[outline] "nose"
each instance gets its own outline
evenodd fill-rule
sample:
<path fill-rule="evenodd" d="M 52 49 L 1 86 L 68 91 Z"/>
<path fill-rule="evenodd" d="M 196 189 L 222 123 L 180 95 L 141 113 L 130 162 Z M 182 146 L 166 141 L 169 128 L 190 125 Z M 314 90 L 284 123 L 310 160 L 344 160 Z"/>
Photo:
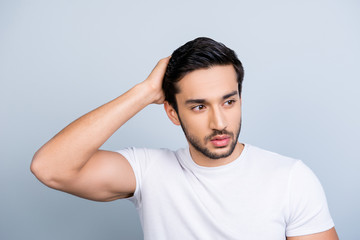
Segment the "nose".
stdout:
<path fill-rule="evenodd" d="M 226 118 L 224 114 L 220 108 L 213 108 L 209 117 L 209 127 L 214 130 L 224 130 L 227 126 L 227 122 Z"/>

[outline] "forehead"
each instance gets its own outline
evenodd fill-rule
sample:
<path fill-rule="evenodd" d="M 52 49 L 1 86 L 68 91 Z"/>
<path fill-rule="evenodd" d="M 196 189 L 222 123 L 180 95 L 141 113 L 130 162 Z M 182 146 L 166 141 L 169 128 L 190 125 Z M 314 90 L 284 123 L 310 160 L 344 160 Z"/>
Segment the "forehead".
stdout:
<path fill-rule="evenodd" d="M 237 76 L 234 67 L 231 65 L 226 65 L 222 66 L 214 66 L 207 69 L 201 69 L 193 71 L 185 75 L 177 84 L 180 91 L 176 96 L 178 101 L 185 101 L 189 99 L 207 99 L 220 98 L 230 92 L 237 91 L 238 89 Z"/>

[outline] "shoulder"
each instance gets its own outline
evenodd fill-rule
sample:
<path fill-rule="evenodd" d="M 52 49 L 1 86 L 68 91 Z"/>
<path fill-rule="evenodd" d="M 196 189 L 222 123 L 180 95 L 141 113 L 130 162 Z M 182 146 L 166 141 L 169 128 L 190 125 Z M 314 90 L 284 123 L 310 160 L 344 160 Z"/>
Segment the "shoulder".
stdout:
<path fill-rule="evenodd" d="M 172 150 L 164 148 L 158 148 L 160 149 L 152 148 L 132 147 L 128 147 L 117 151 L 115 151 L 121 154 L 126 158 L 154 158 L 171 157 L 175 156 L 176 152 Z"/>
<path fill-rule="evenodd" d="M 274 152 L 270 151 L 251 145 L 248 144 L 247 149 L 246 157 L 249 164 L 253 164 L 262 168 L 266 168 L 270 170 L 281 169 L 288 171 L 290 171 L 297 163 L 298 162 L 302 162 L 298 159 L 297 159 L 279 154 Z"/>
<path fill-rule="evenodd" d="M 161 164 L 174 162 L 175 159 L 176 161 L 176 152 L 172 150 L 163 148 L 158 149 L 154 148 L 143 148 L 133 147 L 129 147 L 116 151 L 125 157 L 130 163 L 133 167 L 142 165 L 142 168 L 146 168 L 150 166 L 155 163 Z"/>
<path fill-rule="evenodd" d="M 318 185 L 319 187 L 319 182 L 316 176 L 310 168 L 301 160 L 286 156 L 250 145 L 249 144 L 246 156 L 246 161 L 248 165 L 256 167 L 256 168 L 265 170 L 271 174 L 276 174 L 283 173 L 287 176 L 289 184 L 293 185 L 293 189 L 299 189 L 300 186 L 306 186 L 305 188 L 310 185 Z"/>

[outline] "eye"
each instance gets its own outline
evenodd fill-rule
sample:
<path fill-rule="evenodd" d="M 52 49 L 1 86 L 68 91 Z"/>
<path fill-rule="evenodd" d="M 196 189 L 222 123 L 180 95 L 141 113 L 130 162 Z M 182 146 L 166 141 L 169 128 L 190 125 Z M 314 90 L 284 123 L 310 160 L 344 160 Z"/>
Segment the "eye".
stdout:
<path fill-rule="evenodd" d="M 226 106 L 230 106 L 234 104 L 235 102 L 235 100 L 229 100 L 225 102 L 224 105 Z"/>
<path fill-rule="evenodd" d="M 191 108 L 193 111 L 200 111 L 204 109 L 206 107 L 203 105 L 198 105 Z"/>

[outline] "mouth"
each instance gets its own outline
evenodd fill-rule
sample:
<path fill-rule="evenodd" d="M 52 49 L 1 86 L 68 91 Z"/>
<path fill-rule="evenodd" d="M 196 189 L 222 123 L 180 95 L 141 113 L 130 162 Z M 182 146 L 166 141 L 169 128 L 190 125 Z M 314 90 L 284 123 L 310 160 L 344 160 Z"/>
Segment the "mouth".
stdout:
<path fill-rule="evenodd" d="M 216 147 L 220 147 L 218 148 L 225 147 L 229 144 L 231 138 L 229 137 L 231 136 L 225 135 L 219 135 L 212 137 L 210 140 L 210 142 Z"/>

